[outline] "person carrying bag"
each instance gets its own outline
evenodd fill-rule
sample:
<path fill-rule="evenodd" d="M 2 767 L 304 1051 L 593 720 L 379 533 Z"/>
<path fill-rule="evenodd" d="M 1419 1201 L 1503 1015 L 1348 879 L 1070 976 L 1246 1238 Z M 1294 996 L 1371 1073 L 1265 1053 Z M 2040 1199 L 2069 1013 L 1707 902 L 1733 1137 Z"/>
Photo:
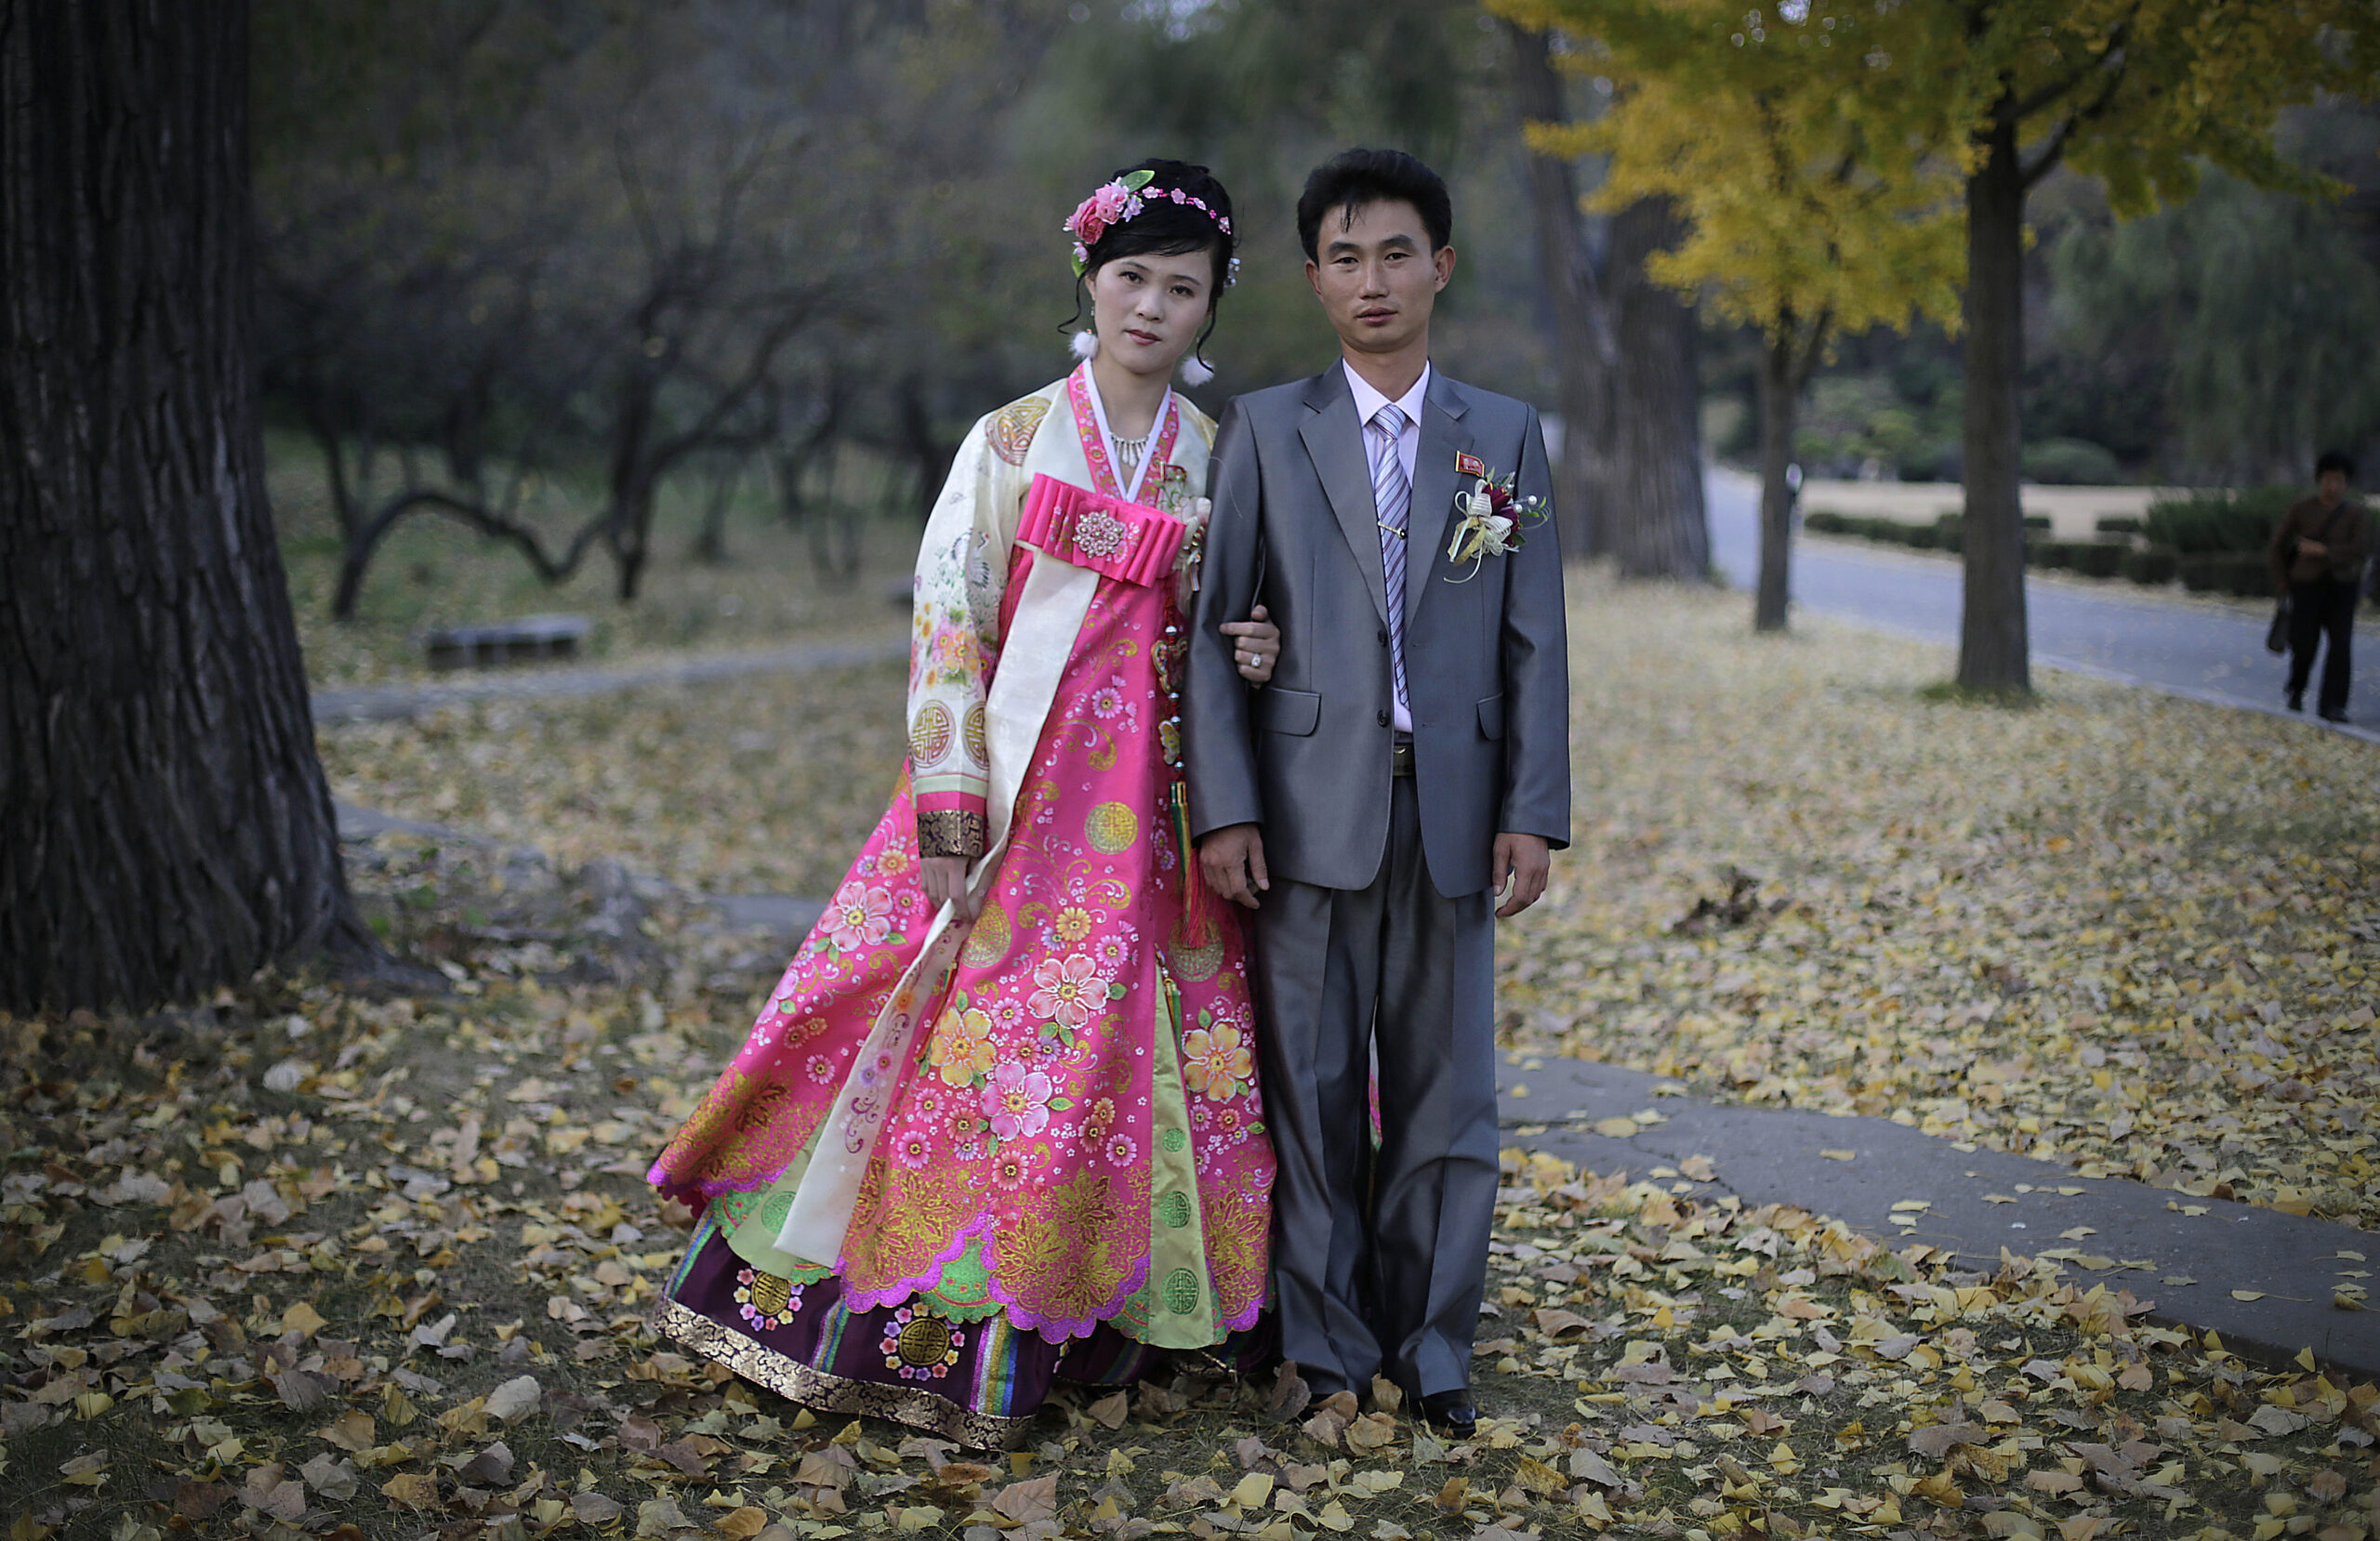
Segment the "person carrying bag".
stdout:
<path fill-rule="evenodd" d="M 2344 724 L 2350 680 L 2353 615 L 2372 543 L 2364 508 L 2345 495 L 2355 468 L 2348 455 L 2334 451 L 2321 455 L 2316 465 L 2317 494 L 2294 504 L 2278 523 L 2268 549 L 2273 575 L 2282 597 L 2267 646 L 2277 651 L 2274 637 L 2285 637 L 2291 660 L 2285 691 L 2289 710 L 2301 711 L 2316 652 L 2327 637 L 2328 646 L 2318 700 L 2318 714 L 2325 720 Z"/>

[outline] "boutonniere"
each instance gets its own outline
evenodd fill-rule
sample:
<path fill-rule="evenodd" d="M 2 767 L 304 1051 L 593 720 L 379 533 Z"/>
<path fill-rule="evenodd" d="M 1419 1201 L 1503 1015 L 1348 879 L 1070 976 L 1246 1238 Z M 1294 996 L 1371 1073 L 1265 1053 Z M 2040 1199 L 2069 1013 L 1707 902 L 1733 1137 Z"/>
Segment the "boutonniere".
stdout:
<path fill-rule="evenodd" d="M 1506 554 L 1523 545 L 1525 526 L 1540 521 L 1546 516 L 1541 498 L 1532 495 L 1523 500 L 1517 496 L 1512 473 L 1498 478 L 1478 459 L 1468 454 L 1458 454 L 1458 474 L 1472 478 L 1474 486 L 1456 494 L 1454 527 L 1446 551 L 1449 562 L 1473 564 L 1470 572 L 1448 582 L 1463 582 L 1475 575 L 1486 558 Z"/>

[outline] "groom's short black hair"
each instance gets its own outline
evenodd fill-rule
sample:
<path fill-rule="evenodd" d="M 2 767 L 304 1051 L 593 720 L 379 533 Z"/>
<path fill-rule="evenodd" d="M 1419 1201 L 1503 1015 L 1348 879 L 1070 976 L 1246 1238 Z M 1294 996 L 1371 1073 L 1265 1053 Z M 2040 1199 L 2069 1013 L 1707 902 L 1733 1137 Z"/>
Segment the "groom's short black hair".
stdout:
<path fill-rule="evenodd" d="M 1318 236 L 1323 217 L 1332 208 L 1343 206 L 1351 216 L 1355 210 L 1380 202 L 1399 201 L 1410 204 L 1420 214 L 1435 251 L 1450 244 L 1452 223 L 1451 200 L 1444 181 L 1423 163 L 1405 152 L 1393 150 L 1351 149 L 1334 157 L 1311 172 L 1296 208 L 1301 243 L 1309 260 L 1318 260 Z"/>

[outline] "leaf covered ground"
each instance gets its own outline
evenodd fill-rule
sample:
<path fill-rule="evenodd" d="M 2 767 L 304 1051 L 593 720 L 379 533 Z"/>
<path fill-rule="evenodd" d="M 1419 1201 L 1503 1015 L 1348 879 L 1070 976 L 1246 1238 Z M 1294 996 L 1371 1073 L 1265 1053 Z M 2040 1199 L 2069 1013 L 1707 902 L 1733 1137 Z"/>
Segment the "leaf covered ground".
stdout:
<path fill-rule="evenodd" d="M 1505 955 L 1501 1004 L 1516 1041 L 1673 1075 L 1714 1097 L 1913 1119 L 1927 1131 L 2163 1185 L 2380 1228 L 2380 750 L 2320 730 L 2044 671 L 2037 707 L 1999 711 L 1927 698 L 1951 664 L 1948 650 L 1818 624 L 1793 642 L 1754 639 L 1741 627 L 1740 603 L 1599 590 L 1581 597 L 1574 636 L 1577 850 L 1556 863 L 1553 900 Z"/>
<path fill-rule="evenodd" d="M 1198 1369 L 1135 1394 L 1054 1408 L 1014 1456 L 959 1451 L 879 1424 L 817 1418 L 679 1355 L 642 1326 L 685 1231 L 642 1186 L 643 1166 L 743 1032 L 786 944 L 721 929 L 693 889 L 825 892 L 834 842 L 781 850 L 728 744 L 731 720 L 784 730 L 777 773 L 807 777 L 806 817 L 865 828 L 884 795 L 882 746 L 843 716 L 896 716 L 898 672 L 641 696 L 447 719 L 444 782 L 390 736 L 337 762 L 341 794 L 389 811 L 466 825 L 465 807 L 517 815 L 499 843 L 388 836 L 357 855 L 355 880 L 391 946 L 444 974 L 447 991 L 378 999 L 308 980 L 266 980 L 192 1011 L 1 1023 L 0 1139 L 9 1153 L 0 1202 L 0 1506 L 12 1537 L 218 1535 L 1075 1536 L 2058 1536 L 2368 1537 L 2375 1526 L 2375 1390 L 2298 1365 L 2258 1367 L 2145 1318 L 2147 1304 L 2045 1258 L 1969 1274 L 1793 1209 L 1695 1201 L 1671 1171 L 1593 1174 L 1510 1152 L 1479 1361 L 1482 1437 L 1449 1447 L 1397 1414 L 1297 1404 L 1299 1388 Z M 2306 731 L 2053 680 L 2045 705 L 2017 714 L 1925 702 L 1939 654 L 1839 632 L 1778 645 L 1744 637 L 1739 601 L 1588 586 L 1578 608 L 1580 839 L 1545 911 L 1506 938 L 1506 1001 L 1517 1038 L 1665 1069 L 1716 1093 L 1848 1106 L 1905 1086 L 1961 1091 L 1963 1136 L 2092 1160 L 2078 1123 L 2100 1099 L 2185 1101 L 2207 1066 L 2237 1124 L 2197 1136 L 2241 1178 L 2304 1166 L 2371 1102 L 2371 1052 L 2347 970 L 2370 968 L 2371 833 L 2297 782 L 2342 786 L 2359 763 Z M 625 847 L 650 860 L 539 862 L 508 846 L 597 850 L 588 832 L 693 806 L 756 826 L 669 860 L 684 831 Z M 630 810 L 572 806 L 557 769 L 575 757 L 618 757 Z M 2192 966 L 2254 914 L 2241 994 Z M 2341 939 L 2278 949 L 2285 925 Z"/>

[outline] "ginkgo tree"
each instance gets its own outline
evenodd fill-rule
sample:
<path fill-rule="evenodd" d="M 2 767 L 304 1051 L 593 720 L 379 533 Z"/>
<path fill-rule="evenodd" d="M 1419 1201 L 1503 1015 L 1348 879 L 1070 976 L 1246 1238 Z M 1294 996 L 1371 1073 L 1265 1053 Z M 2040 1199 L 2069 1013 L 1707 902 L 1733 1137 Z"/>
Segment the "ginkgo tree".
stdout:
<path fill-rule="evenodd" d="M 2190 197 L 2208 165 L 2254 184 L 2312 195 L 2334 190 L 2280 153 L 2271 132 L 2281 111 L 2323 94 L 2380 97 L 2380 25 L 2368 0 L 1785 0 L 1773 10 L 1700 0 L 1499 0 L 1536 25 L 1557 26 L 1632 66 L 1639 81 L 1659 78 L 1717 124 L 1728 118 L 1727 101 L 1761 71 L 1731 56 L 1762 56 L 1809 80 L 1797 89 L 1832 96 L 1844 122 L 1859 129 L 1839 145 L 1858 157 L 1846 180 L 1933 178 L 1940 162 L 1956 165 L 1964 246 L 1964 599 L 1958 684 L 1979 692 L 2020 697 L 2030 691 L 2019 483 L 2025 206 L 2028 192 L 2060 164 L 2103 182 L 2113 211 L 2128 217 Z M 1706 177 L 1735 182 L 1754 200 L 1774 173 L 1755 156 L 1712 157 Z M 1784 263 L 1796 247 L 1738 254 L 1744 268 Z"/>
<path fill-rule="evenodd" d="M 1919 138 L 1871 120 L 1871 103 L 1836 86 L 1832 71 L 1806 56 L 1844 45 L 1827 17 L 1800 32 L 1795 47 L 1769 47 L 1746 36 L 1743 11 L 1731 0 L 1595 0 L 1591 4 L 1504 0 L 1498 7 L 1525 21 L 1593 23 L 1593 40 L 1562 58 L 1612 84 L 1612 105 L 1593 121 L 1531 126 L 1530 144 L 1541 153 L 1605 156 L 1607 170 L 1589 206 L 1611 211 L 1647 196 L 1672 199 L 1687 221 L 1685 240 L 1647 260 L 1648 274 L 1764 335 L 1758 408 L 1763 493 L 1755 629 L 1780 630 L 1787 625 L 1792 496 L 1787 484 L 1798 401 L 1811 371 L 1838 335 L 1881 324 L 1902 328 L 1919 315 L 1953 324 L 1958 312 L 1960 166 Z"/>

